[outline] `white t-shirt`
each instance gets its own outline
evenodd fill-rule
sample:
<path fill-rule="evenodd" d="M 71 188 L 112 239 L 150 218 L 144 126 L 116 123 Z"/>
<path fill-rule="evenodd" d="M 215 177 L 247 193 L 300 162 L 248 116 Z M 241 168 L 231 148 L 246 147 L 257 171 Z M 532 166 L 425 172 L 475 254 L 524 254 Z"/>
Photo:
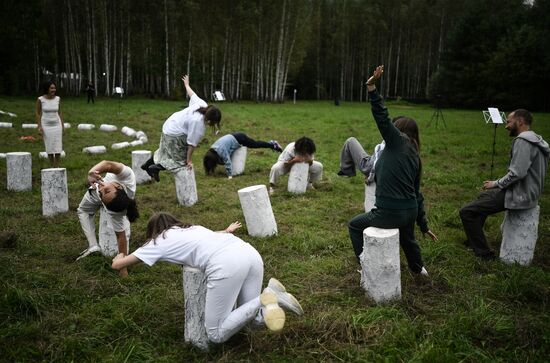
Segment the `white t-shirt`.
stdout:
<path fill-rule="evenodd" d="M 291 142 L 291 143 L 287 145 L 280 155 L 278 159 L 279 162 L 287 163 L 294 158 L 297 154 L 295 150 L 295 142 Z M 311 155 L 313 160 L 315 155 Z"/>
<path fill-rule="evenodd" d="M 204 121 L 204 115 L 196 111 L 201 107 L 207 107 L 207 103 L 195 94 L 193 94 L 190 99 L 188 107 L 180 111 L 173 113 L 165 122 L 162 129 L 163 134 L 170 136 L 178 136 L 187 135 L 187 143 L 193 146 L 197 146 L 206 132 L 206 125 Z"/>
<path fill-rule="evenodd" d="M 164 261 L 176 264 L 198 268 L 203 271 L 206 271 L 209 260 L 218 253 L 230 245 L 237 244 L 244 244 L 245 242 L 232 234 L 215 232 L 199 225 L 186 228 L 174 227 L 166 231 L 158 236 L 155 241 L 150 241 L 132 253 L 136 257 L 148 265 L 151 266 L 158 261 Z"/>

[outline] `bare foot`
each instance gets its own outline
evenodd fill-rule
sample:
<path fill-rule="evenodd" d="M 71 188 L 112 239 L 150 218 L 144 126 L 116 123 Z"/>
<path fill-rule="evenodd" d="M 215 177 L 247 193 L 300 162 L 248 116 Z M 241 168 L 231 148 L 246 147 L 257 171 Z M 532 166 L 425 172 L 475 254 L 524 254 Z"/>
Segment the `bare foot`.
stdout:
<path fill-rule="evenodd" d="M 124 269 L 119 270 L 119 276 L 122 277 L 126 277 L 128 276 L 128 272 L 127 268 L 122 268 Z"/>

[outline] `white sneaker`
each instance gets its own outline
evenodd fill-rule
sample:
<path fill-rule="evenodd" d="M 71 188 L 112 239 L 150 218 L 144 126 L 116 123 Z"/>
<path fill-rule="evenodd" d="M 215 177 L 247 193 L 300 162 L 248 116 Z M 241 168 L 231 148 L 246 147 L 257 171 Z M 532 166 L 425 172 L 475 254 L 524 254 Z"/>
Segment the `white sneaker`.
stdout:
<path fill-rule="evenodd" d="M 101 250 L 99 246 L 98 245 L 94 245 L 81 252 L 79 256 L 76 260 L 77 261 L 93 253 L 98 252 Z"/>
<path fill-rule="evenodd" d="M 423 266 L 420 272 L 420 274 L 424 276 L 429 277 L 429 275 L 427 271 L 424 266 Z"/>
<path fill-rule="evenodd" d="M 270 186 L 268 190 L 269 194 L 269 195 L 273 195 L 275 192 L 275 188 L 271 186 Z"/>
<path fill-rule="evenodd" d="M 303 315 L 303 309 L 301 305 L 297 299 L 291 294 L 287 292 L 283 284 L 275 278 L 270 278 L 268 285 L 264 290 L 264 292 L 274 292 L 277 297 L 279 305 L 284 309 L 292 312 L 298 315 Z"/>
<path fill-rule="evenodd" d="M 285 319 L 285 314 L 283 310 L 277 303 L 278 299 L 276 294 L 268 291 L 264 291 L 260 296 L 260 301 L 262 305 L 261 309 L 261 313 L 263 317 L 265 324 L 269 330 L 274 331 L 280 331 L 284 327 Z"/>

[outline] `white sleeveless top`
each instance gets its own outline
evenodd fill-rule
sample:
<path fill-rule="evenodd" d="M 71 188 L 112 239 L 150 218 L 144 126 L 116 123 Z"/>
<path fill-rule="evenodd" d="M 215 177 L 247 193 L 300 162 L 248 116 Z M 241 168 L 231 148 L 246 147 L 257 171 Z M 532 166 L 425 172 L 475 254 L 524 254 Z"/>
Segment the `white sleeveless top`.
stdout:
<path fill-rule="evenodd" d="M 50 126 L 59 125 L 60 119 L 58 112 L 59 110 L 60 97 L 56 96 L 52 99 L 49 99 L 41 95 L 38 99 L 39 99 L 41 103 L 42 114 L 41 121 L 43 126 Z"/>

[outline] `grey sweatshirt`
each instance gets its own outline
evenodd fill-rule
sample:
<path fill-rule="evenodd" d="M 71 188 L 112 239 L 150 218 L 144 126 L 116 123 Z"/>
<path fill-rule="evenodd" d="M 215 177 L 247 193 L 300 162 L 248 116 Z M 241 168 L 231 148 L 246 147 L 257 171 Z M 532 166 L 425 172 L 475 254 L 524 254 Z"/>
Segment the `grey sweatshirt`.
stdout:
<path fill-rule="evenodd" d="M 517 136 L 513 141 L 510 154 L 511 158 L 507 174 L 496 181 L 499 187 L 506 190 L 505 199 L 505 209 L 529 209 L 536 206 L 543 190 L 544 182 L 550 154 L 550 148 L 547 142 L 543 140 L 541 136 L 531 131 L 524 131 Z"/>

